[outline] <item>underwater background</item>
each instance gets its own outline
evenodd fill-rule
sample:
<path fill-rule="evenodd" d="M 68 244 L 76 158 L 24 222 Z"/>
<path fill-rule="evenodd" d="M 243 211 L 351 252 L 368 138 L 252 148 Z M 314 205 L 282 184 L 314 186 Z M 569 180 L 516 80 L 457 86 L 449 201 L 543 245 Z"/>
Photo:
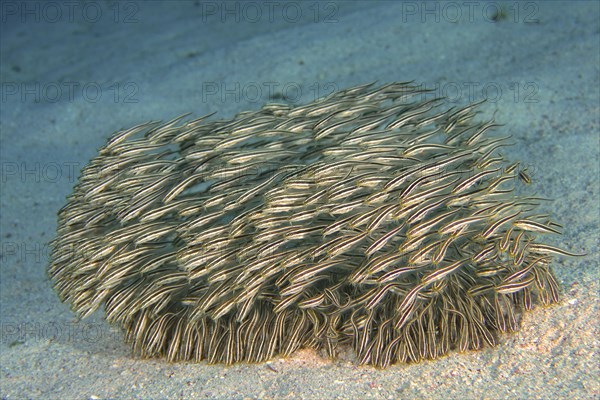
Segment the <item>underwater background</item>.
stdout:
<path fill-rule="evenodd" d="M 68 1 L 38 2 L 5 1 L 0 4 L 0 325 L 0 398 L 263 398 L 267 399 L 374 398 L 591 398 L 599 396 L 599 272 L 598 268 L 600 153 L 600 6 L 598 2 L 522 2 L 276 1 L 272 2 L 178 1 Z M 563 226 L 563 235 L 547 237 L 547 243 L 588 255 L 580 258 L 555 258 L 552 267 L 561 288 L 561 304 L 524 313 L 519 333 L 501 336 L 499 346 L 475 352 L 453 353 L 440 359 L 413 364 L 396 364 L 384 370 L 357 365 L 350 353 L 332 361 L 309 349 L 262 364 L 215 365 L 144 360 L 133 358 L 120 330 L 107 324 L 99 312 L 81 321 L 57 297 L 46 274 L 50 241 L 56 233 L 56 215 L 75 184 L 80 171 L 113 132 L 151 120 L 167 120 L 190 111 L 195 118 L 217 111 L 213 119 L 230 118 L 243 110 L 256 110 L 268 102 L 301 105 L 347 87 L 372 82 L 413 81 L 458 105 L 485 99 L 482 118 L 493 117 L 505 125 L 494 134 L 511 135 L 514 145 L 501 151 L 508 160 L 523 162 L 532 181 L 527 191 L 554 200 L 543 204 L 542 210 Z"/>

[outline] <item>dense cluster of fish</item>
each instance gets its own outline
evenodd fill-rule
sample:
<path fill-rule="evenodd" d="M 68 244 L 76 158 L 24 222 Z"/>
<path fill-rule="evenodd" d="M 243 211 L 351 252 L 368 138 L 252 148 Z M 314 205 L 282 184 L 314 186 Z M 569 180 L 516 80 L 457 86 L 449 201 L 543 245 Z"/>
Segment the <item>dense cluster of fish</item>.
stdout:
<path fill-rule="evenodd" d="M 323 349 L 332 357 L 340 345 L 351 344 L 360 362 L 379 366 L 438 357 L 455 348 L 461 351 L 495 344 L 498 332 L 518 330 L 518 314 L 538 302 L 549 304 L 558 301 L 558 287 L 549 266 L 553 256 L 569 253 L 536 241 L 537 234 L 558 233 L 558 225 L 534 211 L 540 198 L 517 196 L 512 189 L 529 179 L 518 163 L 508 164 L 495 150 L 507 144 L 507 138 L 488 138 L 485 133 L 497 125 L 493 122 L 473 122 L 477 105 L 446 109 L 443 101 L 408 83 L 393 83 L 378 87 L 367 85 L 351 88 L 298 108 L 270 103 L 257 112 L 244 112 L 227 121 L 152 122 L 115 134 L 84 170 L 66 206 L 61 209 L 48 272 L 61 298 L 83 317 L 104 305 L 107 319 L 124 327 L 136 353 L 146 356 L 163 356 L 171 360 L 206 360 L 213 362 L 261 361 L 305 347 Z"/>

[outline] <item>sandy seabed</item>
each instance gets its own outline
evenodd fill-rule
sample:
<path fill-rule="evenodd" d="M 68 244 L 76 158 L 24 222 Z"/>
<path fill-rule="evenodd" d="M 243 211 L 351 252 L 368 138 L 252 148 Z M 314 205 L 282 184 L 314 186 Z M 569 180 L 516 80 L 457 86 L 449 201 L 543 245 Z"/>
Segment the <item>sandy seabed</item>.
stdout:
<path fill-rule="evenodd" d="M 600 105 L 600 7 L 598 2 L 339 2 L 221 2 L 217 1 L 41 3 L 4 1 L 1 6 L 0 66 L 2 93 L 0 108 L 0 396 L 4 399 L 39 398 L 214 398 L 218 399 L 427 398 L 596 398 L 600 397 L 598 284 Z M 197 117 L 215 111 L 224 118 L 273 100 L 301 104 L 342 88 L 373 81 L 383 82 L 414 80 L 459 103 L 489 98 L 482 108 L 505 125 L 499 133 L 511 135 L 515 146 L 505 150 L 507 158 L 524 162 L 532 179 L 531 190 L 539 196 L 555 199 L 543 208 L 565 227 L 563 236 L 551 238 L 550 243 L 588 255 L 582 258 L 556 258 L 552 266 L 562 289 L 561 304 L 524 314 L 519 333 L 503 336 L 499 346 L 477 352 L 455 353 L 435 361 L 393 366 L 384 370 L 357 365 L 350 352 L 343 351 L 339 360 L 327 360 L 309 349 L 265 364 L 213 365 L 134 359 L 119 330 L 106 324 L 100 312 L 80 322 L 56 296 L 46 275 L 49 240 L 55 235 L 56 213 L 71 190 L 80 170 L 114 131 L 150 120 L 165 120 L 190 111 Z"/>

